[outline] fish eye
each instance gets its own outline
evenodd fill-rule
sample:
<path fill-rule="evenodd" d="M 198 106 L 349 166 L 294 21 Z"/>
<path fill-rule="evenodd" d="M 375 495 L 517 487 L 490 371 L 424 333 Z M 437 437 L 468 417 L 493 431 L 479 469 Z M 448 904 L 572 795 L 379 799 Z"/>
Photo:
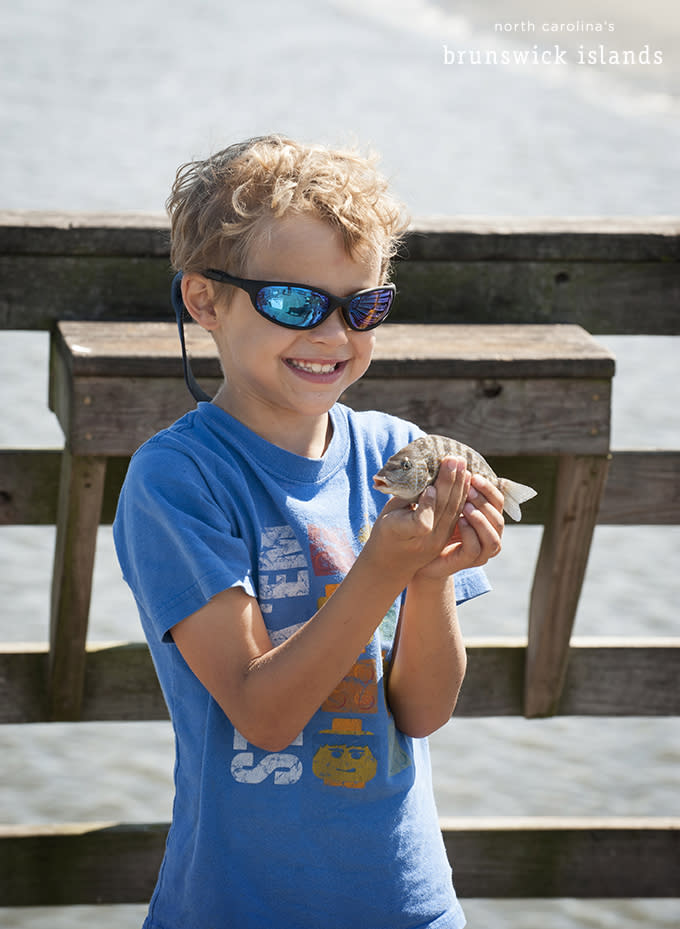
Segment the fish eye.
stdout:
<path fill-rule="evenodd" d="M 401 466 L 402 470 L 410 470 L 412 467 L 412 463 L 410 459 L 406 458 L 401 462 Z"/>

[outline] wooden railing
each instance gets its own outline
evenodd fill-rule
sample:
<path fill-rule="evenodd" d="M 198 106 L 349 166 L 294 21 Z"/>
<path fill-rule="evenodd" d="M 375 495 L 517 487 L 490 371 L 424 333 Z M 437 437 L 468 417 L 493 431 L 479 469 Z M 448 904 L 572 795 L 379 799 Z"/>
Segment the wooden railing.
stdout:
<path fill-rule="evenodd" d="M 680 335 L 680 222 L 675 220 L 463 221 L 418 222 L 396 267 L 400 324 L 578 324 L 594 335 Z M 160 216 L 113 216 L 0 213 L 0 328 L 56 330 L 58 320 L 168 321 L 169 271 L 166 221 Z M 622 897 L 679 896 L 680 846 L 679 820 L 531 820 L 511 821 L 442 821 L 446 842 L 456 847 L 456 885 L 461 896 L 510 897 L 543 896 Z M 151 894 L 162 852 L 166 825 L 86 824 L 0 828 L 0 906 L 142 902 Z M 680 638 L 653 640 L 572 640 L 563 685 L 550 712 L 584 716 L 680 716 Z M 77 719 L 88 721 L 167 719 L 167 714 L 145 644 L 111 643 L 86 647 Z M 597 521 L 615 526 L 680 524 L 680 450 L 661 451 L 613 449 Z M 508 716 L 525 714 L 526 640 L 468 641 L 469 669 L 456 713 L 461 716 Z M 62 450 L 3 449 L 0 453 L 0 524 L 57 524 L 64 455 Z M 27 724 L 55 719 L 50 693 L 50 647 L 40 643 L 33 646 L 0 645 L 0 723 Z M 523 455 L 520 440 L 516 454 L 490 457 L 499 472 L 536 486 L 540 495 L 524 510 L 527 523 L 553 522 L 561 459 L 559 452 Z M 110 524 L 128 457 L 107 457 L 100 520 Z"/>

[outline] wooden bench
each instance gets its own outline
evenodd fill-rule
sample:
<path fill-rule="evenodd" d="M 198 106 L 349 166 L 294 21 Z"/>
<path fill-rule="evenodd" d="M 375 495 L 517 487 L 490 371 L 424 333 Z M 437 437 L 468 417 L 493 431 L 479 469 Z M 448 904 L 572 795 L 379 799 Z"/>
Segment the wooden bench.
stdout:
<path fill-rule="evenodd" d="M 541 505 L 545 526 L 531 597 L 525 685 L 525 715 L 542 716 L 555 712 L 566 672 L 569 642 L 608 466 L 613 357 L 577 325 L 385 325 L 380 332 L 375 357 L 368 374 L 341 398 L 356 409 L 381 409 L 416 422 L 428 432 L 455 436 L 492 459 L 520 456 L 518 461 L 503 462 L 503 474 L 530 482 L 522 470 L 522 456 L 548 456 L 557 462 L 549 480 L 541 478 Z M 65 443 L 61 475 L 53 585 L 50 645 L 49 705 L 52 719 L 80 719 L 85 667 L 85 647 L 96 533 L 100 522 L 107 462 L 111 456 L 128 456 L 152 434 L 175 420 L 193 405 L 182 378 L 177 331 L 171 323 L 60 322 L 53 336 L 50 365 L 50 403 L 64 431 Z M 195 374 L 211 395 L 220 384 L 220 370 L 212 339 L 196 326 L 187 326 L 187 343 Z"/>

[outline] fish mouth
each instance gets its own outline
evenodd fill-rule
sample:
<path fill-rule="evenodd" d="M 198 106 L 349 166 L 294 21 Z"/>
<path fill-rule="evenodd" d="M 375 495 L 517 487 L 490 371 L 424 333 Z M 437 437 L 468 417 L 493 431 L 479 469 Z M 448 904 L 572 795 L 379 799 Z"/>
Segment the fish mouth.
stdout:
<path fill-rule="evenodd" d="M 374 489 L 380 490 L 388 487 L 387 481 L 383 478 L 376 475 L 373 479 L 373 485 Z"/>

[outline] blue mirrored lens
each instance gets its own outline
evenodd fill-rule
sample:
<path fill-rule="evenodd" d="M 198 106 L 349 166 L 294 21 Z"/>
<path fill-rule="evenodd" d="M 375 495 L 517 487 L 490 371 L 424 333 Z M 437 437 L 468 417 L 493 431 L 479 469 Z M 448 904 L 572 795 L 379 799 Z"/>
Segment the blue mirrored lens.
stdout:
<path fill-rule="evenodd" d="M 258 308 L 262 313 L 273 321 L 284 325 L 296 328 L 306 328 L 314 326 L 320 321 L 329 304 L 329 300 L 325 295 L 308 288 L 282 285 L 268 285 L 261 288 L 257 295 L 257 302 Z"/>
<path fill-rule="evenodd" d="M 394 295 L 392 289 L 376 289 L 357 296 L 349 303 L 348 311 L 353 326 L 358 329 L 365 329 L 376 325 L 382 321 L 388 313 L 392 304 Z"/>

